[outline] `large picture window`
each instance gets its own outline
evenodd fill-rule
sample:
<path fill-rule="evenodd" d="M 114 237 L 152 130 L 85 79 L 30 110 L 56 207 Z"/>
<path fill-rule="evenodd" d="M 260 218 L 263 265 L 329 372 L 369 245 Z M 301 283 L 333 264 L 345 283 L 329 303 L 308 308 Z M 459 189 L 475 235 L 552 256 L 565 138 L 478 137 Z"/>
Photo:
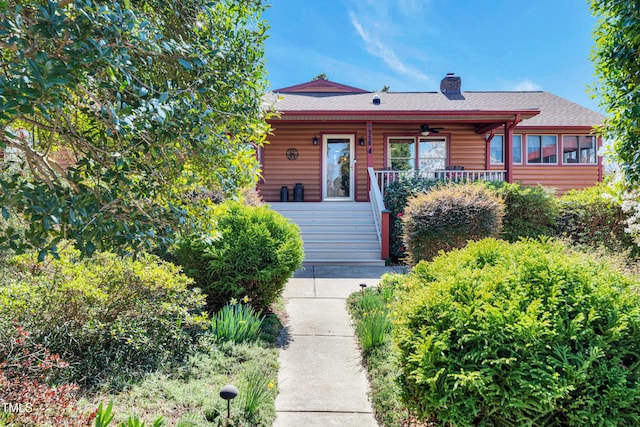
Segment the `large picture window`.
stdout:
<path fill-rule="evenodd" d="M 597 148 L 595 136 L 564 135 L 562 138 L 562 162 L 568 164 L 597 164 Z"/>
<path fill-rule="evenodd" d="M 557 135 L 527 135 L 526 147 L 527 157 L 527 164 L 557 164 Z"/>
<path fill-rule="evenodd" d="M 417 170 L 421 172 L 440 170 L 445 169 L 447 162 L 447 155 L 446 138 L 442 137 L 421 137 L 417 138 L 409 137 L 390 137 L 388 140 L 388 167 L 393 170 L 404 171 Z"/>
<path fill-rule="evenodd" d="M 490 161 L 492 165 L 500 165 L 504 164 L 504 135 L 494 135 L 490 143 Z M 522 139 L 521 135 L 512 135 L 512 164 L 522 164 Z"/>

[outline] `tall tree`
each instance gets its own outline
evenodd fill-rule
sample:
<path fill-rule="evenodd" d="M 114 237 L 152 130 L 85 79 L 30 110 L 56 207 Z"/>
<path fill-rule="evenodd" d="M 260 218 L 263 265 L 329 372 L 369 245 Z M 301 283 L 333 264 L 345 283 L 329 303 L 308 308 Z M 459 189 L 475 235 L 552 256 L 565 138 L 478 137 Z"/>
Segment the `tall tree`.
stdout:
<path fill-rule="evenodd" d="M 20 250 L 30 247 L 40 248 L 42 258 L 62 239 L 70 239 L 87 255 L 98 249 L 129 251 L 169 245 L 178 230 L 208 228 L 205 199 L 197 196 L 203 188 L 231 192 L 240 187 L 255 184 L 257 169 L 254 146 L 262 144 L 268 128 L 260 101 L 266 88 L 263 54 L 266 25 L 260 18 L 264 8 L 261 0 L 173 0 L 107 0 L 18 1 L 0 1 L 0 147 L 7 150 L 8 157 L 18 159 L 23 165 L 0 174 L 0 204 L 4 219 L 21 218 L 26 224 L 23 237 L 12 226 L 0 230 L 0 245 Z"/>
<path fill-rule="evenodd" d="M 591 0 L 591 9 L 598 18 L 597 26 L 594 32 L 595 46 L 591 54 L 599 80 L 593 89 L 601 98 L 601 105 L 605 108 L 607 116 L 603 130 L 604 136 L 613 142 L 612 150 L 623 171 L 628 186 L 633 187 L 640 183 L 640 5 L 637 1 L 619 0 Z"/>

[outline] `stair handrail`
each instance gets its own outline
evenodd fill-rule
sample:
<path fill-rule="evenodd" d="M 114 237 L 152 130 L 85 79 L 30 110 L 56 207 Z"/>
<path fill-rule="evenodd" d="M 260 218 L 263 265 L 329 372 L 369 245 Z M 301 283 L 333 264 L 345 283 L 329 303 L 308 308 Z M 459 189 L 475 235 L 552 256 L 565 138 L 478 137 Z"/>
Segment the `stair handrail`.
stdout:
<path fill-rule="evenodd" d="M 368 167 L 369 183 L 369 197 L 371 204 L 378 238 L 381 248 L 381 259 L 387 259 L 389 256 L 389 217 L 390 211 L 385 207 L 383 198 L 375 171 L 372 167 Z"/>

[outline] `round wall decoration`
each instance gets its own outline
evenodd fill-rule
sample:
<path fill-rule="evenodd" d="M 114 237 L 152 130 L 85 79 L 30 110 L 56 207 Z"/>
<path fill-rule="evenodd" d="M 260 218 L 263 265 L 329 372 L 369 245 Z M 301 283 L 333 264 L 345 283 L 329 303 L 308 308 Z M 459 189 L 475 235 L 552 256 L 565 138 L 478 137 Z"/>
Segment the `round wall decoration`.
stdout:
<path fill-rule="evenodd" d="M 286 152 L 286 156 L 288 160 L 295 160 L 297 159 L 299 154 L 297 149 L 295 148 L 288 148 Z"/>

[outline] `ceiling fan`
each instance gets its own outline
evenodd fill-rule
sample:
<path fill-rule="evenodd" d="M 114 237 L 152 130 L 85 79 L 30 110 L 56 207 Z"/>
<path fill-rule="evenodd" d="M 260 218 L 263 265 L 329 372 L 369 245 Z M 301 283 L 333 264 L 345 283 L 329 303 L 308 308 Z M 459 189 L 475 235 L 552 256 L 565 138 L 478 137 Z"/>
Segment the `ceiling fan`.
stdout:
<path fill-rule="evenodd" d="M 440 130 L 445 129 L 441 127 L 431 127 L 427 124 L 422 124 L 420 127 L 420 131 L 415 133 L 425 136 L 426 136 L 432 133 L 439 133 Z"/>

